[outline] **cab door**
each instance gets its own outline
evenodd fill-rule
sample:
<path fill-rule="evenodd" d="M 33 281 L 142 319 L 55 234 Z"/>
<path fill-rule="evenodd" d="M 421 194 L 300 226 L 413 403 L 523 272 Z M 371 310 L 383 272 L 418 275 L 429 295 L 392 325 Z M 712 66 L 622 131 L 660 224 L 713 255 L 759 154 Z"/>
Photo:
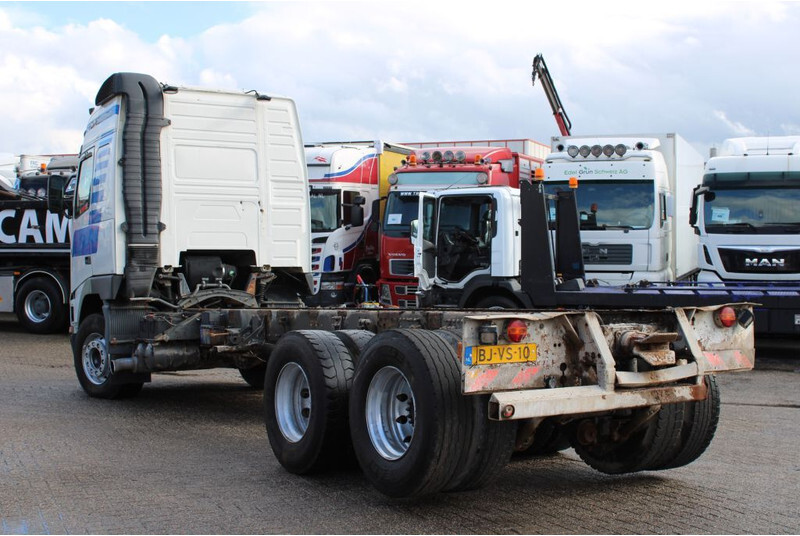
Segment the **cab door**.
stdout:
<path fill-rule="evenodd" d="M 437 224 L 436 209 L 436 196 L 420 192 L 418 203 L 418 219 L 412 222 L 411 238 L 414 246 L 414 274 L 418 279 L 419 290 L 425 291 L 430 289 L 435 276 L 436 250 L 436 228 Z"/>
<path fill-rule="evenodd" d="M 73 234 L 71 244 L 71 288 L 76 289 L 93 275 L 93 258 L 98 250 L 98 227 L 94 220 L 96 218 L 90 208 L 92 199 L 92 185 L 94 172 L 95 152 L 94 146 L 83 151 L 79 164 L 77 182 L 75 189 L 73 212 Z"/>

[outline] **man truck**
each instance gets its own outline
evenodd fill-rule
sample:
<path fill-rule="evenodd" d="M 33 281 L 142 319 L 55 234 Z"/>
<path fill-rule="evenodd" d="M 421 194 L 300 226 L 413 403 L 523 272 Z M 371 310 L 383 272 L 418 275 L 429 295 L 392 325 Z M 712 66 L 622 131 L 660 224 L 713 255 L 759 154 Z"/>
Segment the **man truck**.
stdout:
<path fill-rule="evenodd" d="M 481 487 L 497 476 L 515 448 L 523 448 L 546 423 L 566 435 L 587 464 L 612 474 L 680 467 L 700 457 L 715 433 L 720 397 L 714 374 L 753 368 L 752 306 L 745 303 L 726 304 L 734 295 L 689 294 L 665 289 L 643 292 L 583 286 L 578 264 L 570 274 L 555 275 L 542 184 L 520 180 L 521 209 L 520 237 L 523 270 L 520 288 L 542 309 L 521 311 L 490 310 L 305 307 L 301 298 L 310 291 L 310 231 L 308 179 L 296 110 L 291 99 L 255 92 L 229 92 L 163 85 L 145 74 L 117 73 L 105 81 L 98 92 L 81 149 L 76 192 L 70 207 L 73 219 L 71 317 L 74 366 L 81 386 L 91 397 L 112 398 L 136 395 L 153 373 L 224 366 L 238 368 L 253 385 L 263 384 L 267 438 L 278 461 L 289 471 L 303 475 L 338 463 L 352 451 L 369 482 L 386 495 L 404 497 Z M 561 194 L 556 221 L 574 219 L 571 225 L 559 225 L 559 235 L 574 238 L 559 254 L 579 251 L 576 204 Z M 62 183 L 55 177 L 50 184 L 51 209 L 62 211 Z"/>
<path fill-rule="evenodd" d="M 310 186 L 310 203 L 311 219 L 313 292 L 306 303 L 318 305 L 329 305 L 377 300 L 376 296 L 363 296 L 364 289 L 374 288 L 379 272 L 379 247 L 380 197 L 385 196 L 388 189 L 388 177 L 412 151 L 400 145 L 377 141 L 373 142 L 322 143 L 304 146 Z"/>
<path fill-rule="evenodd" d="M 710 155 L 701 183 L 695 188 L 690 220 L 699 239 L 697 258 L 699 268 L 698 281 L 714 284 L 736 285 L 757 282 L 775 282 L 779 284 L 800 284 L 800 219 L 797 206 L 800 201 L 800 136 L 734 138 L 726 140 L 718 153 Z M 780 336 L 800 334 L 800 308 L 756 308 L 758 332 Z"/>

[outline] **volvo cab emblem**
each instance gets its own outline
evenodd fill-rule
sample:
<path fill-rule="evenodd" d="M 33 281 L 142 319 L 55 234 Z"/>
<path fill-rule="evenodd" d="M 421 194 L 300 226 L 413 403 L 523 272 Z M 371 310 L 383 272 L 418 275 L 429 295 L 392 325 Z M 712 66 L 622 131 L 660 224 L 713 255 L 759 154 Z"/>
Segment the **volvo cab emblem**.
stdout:
<path fill-rule="evenodd" d="M 785 258 L 745 258 L 745 267 L 762 267 L 781 268 L 785 267 Z"/>

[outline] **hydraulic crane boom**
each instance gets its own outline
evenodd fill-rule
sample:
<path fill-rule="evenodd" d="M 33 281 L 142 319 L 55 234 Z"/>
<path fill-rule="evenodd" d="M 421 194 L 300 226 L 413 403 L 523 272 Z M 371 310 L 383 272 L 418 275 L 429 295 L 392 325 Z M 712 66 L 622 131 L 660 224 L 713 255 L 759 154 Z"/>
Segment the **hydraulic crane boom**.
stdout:
<path fill-rule="evenodd" d="M 532 84 L 535 85 L 536 78 L 539 77 L 547 98 L 550 104 L 554 116 L 560 130 L 561 135 L 566 136 L 571 135 L 571 123 L 563 107 L 545 62 L 541 53 L 536 55 L 533 61 Z"/>

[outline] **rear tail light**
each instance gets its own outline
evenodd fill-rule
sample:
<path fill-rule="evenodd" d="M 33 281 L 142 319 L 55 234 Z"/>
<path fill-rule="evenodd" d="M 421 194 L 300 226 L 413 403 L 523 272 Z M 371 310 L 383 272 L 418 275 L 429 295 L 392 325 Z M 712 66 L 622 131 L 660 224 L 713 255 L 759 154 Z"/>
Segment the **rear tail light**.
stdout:
<path fill-rule="evenodd" d="M 737 319 L 737 314 L 734 308 L 729 306 L 725 306 L 715 312 L 714 316 L 716 324 L 721 327 L 731 327 L 736 323 Z"/>
<path fill-rule="evenodd" d="M 509 322 L 506 328 L 506 335 L 509 341 L 516 343 L 520 342 L 527 336 L 528 332 L 528 328 L 526 323 L 521 320 L 517 319 Z"/>

